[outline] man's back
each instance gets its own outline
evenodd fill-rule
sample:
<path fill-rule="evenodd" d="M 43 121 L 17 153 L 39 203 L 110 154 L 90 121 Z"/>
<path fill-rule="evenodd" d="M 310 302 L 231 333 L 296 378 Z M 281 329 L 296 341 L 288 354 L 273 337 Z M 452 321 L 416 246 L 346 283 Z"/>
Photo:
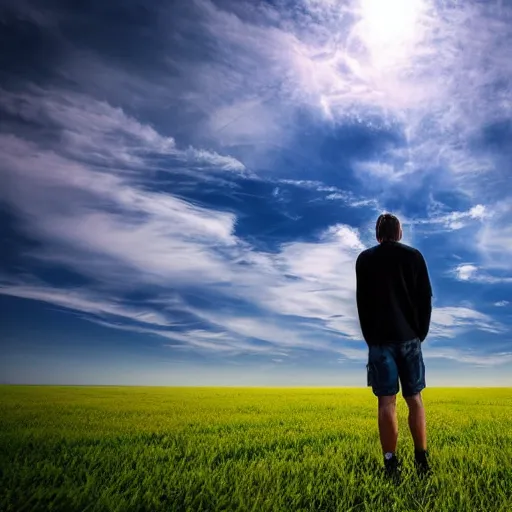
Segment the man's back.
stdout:
<path fill-rule="evenodd" d="M 418 338 L 422 341 L 427 337 L 430 322 L 432 291 L 425 260 L 418 250 L 397 242 L 387 241 L 360 253 L 356 265 L 357 287 L 357 303 L 361 327 L 365 340 L 369 345 L 384 343 L 398 343 Z"/>

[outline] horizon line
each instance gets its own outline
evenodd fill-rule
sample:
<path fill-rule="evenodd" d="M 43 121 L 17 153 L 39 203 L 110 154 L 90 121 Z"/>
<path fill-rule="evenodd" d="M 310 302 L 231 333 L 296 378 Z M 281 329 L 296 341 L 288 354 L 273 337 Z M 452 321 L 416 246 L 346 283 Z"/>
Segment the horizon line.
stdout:
<path fill-rule="evenodd" d="M 147 384 L 52 384 L 44 383 L 40 384 L 28 383 L 0 383 L 0 387 L 80 387 L 139 388 L 188 388 L 192 389 L 199 388 L 253 388 L 276 389 L 307 389 L 311 388 L 320 389 L 368 389 L 371 393 L 371 389 L 367 386 L 305 385 L 244 385 L 169 385 Z M 458 386 L 448 385 L 428 386 L 423 391 L 427 391 L 431 389 L 444 389 L 448 388 L 453 389 L 512 389 L 512 384 L 510 385 L 456 385 Z"/>

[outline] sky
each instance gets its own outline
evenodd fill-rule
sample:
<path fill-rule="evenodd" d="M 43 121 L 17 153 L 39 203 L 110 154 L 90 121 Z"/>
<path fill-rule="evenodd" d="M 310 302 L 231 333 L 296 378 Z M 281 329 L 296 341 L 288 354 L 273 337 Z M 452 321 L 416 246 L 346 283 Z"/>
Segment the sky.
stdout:
<path fill-rule="evenodd" d="M 360 331 L 355 300 L 355 260 L 361 251 L 375 244 L 374 224 L 384 210 L 397 214 L 403 225 L 403 242 L 420 250 L 426 259 L 434 292 L 431 332 L 423 344 L 427 386 L 512 386 L 512 187 L 509 174 L 512 154 L 512 1 L 351 0 L 249 0 L 123 1 L 0 0 L 0 230 L 0 381 L 4 383 L 61 384 L 300 386 L 365 386 L 368 349 Z"/>

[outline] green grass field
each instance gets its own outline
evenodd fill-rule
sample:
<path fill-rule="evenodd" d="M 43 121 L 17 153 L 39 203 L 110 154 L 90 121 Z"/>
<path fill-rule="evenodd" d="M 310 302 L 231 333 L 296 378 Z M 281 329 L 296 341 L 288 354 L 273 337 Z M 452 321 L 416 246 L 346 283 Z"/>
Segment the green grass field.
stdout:
<path fill-rule="evenodd" d="M 401 398 L 398 409 L 400 426 L 399 453 L 405 463 L 405 476 L 398 487 L 383 479 L 376 418 L 376 400 L 369 389 L 329 388 L 129 388 L 95 387 L 6 387 L 0 387 L 0 509 L 4 511 L 44 510 L 75 511 L 189 510 L 194 511 L 234 510 L 249 511 L 458 511 L 512 511 L 512 389 L 428 389 L 424 391 L 431 458 L 435 475 L 425 482 L 417 478 L 412 467 L 412 443 L 407 427 L 407 410 Z"/>

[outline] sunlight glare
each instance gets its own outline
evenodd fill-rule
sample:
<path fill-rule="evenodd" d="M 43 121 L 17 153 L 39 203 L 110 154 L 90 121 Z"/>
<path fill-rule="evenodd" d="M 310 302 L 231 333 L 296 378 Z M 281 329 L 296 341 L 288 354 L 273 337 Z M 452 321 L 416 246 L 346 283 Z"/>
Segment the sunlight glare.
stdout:
<path fill-rule="evenodd" d="M 415 41 L 419 38 L 421 28 L 418 23 L 421 14 L 425 7 L 424 0 L 361 0 L 360 5 L 361 22 L 359 26 L 359 34 L 371 53 L 376 65 L 385 65 L 407 55 Z"/>

